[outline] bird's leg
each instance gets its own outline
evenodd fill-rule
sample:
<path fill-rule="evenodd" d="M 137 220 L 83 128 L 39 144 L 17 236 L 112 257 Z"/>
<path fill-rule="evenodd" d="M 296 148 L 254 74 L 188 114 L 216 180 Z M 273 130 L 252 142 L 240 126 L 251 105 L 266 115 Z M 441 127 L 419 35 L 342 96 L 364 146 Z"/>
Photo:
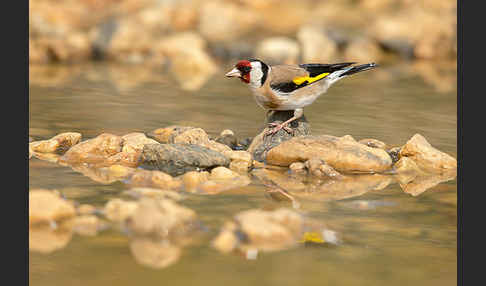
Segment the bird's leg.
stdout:
<path fill-rule="evenodd" d="M 293 121 L 298 119 L 303 116 L 303 110 L 304 109 L 300 108 L 294 110 L 294 116 L 286 121 L 280 124 L 276 123 L 273 122 L 268 125 L 273 128 L 267 131 L 265 135 L 268 135 L 277 133 L 280 129 L 284 129 L 286 131 L 290 134 L 293 134 L 294 130 L 287 126 L 287 125 Z"/>

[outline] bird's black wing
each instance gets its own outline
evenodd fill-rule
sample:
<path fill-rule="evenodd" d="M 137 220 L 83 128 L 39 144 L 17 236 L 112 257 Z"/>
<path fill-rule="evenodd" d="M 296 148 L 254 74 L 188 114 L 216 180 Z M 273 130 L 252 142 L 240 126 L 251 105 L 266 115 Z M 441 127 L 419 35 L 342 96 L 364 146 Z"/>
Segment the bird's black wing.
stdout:
<path fill-rule="evenodd" d="M 340 70 L 353 64 L 355 64 L 355 62 L 345 62 L 347 63 L 326 64 L 301 64 L 298 66 L 304 69 L 308 72 L 310 77 L 314 77 L 319 75 L 323 73 L 331 73 Z"/>

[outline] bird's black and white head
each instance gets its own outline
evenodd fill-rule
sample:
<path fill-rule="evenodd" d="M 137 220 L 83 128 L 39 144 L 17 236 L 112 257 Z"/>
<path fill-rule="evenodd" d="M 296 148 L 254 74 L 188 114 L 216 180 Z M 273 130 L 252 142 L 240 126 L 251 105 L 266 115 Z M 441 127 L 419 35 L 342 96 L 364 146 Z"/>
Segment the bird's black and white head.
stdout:
<path fill-rule="evenodd" d="M 243 60 L 239 61 L 231 71 L 226 74 L 227 77 L 238 77 L 242 81 L 252 87 L 256 88 L 260 87 L 265 83 L 270 67 L 263 62 L 257 59 L 250 59 L 248 60 Z"/>

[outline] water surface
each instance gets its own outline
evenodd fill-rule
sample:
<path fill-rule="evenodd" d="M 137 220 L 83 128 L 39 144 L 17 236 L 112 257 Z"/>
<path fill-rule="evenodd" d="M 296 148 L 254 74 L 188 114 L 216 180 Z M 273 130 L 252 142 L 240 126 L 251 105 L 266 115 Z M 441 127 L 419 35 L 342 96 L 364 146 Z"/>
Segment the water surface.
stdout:
<path fill-rule="evenodd" d="M 163 269 L 155 269 L 139 262 L 131 251 L 129 238 L 118 231 L 106 230 L 93 237 L 73 234 L 63 238 L 62 247 L 49 253 L 41 253 L 32 248 L 29 254 L 29 279 L 31 285 L 227 285 L 440 285 L 455 285 L 457 274 L 457 226 L 456 179 L 435 186 L 416 196 L 405 193 L 395 180 L 383 189 L 370 191 L 346 199 L 314 200 L 310 198 L 301 201 L 301 210 L 309 216 L 321 220 L 338 233 L 342 239 L 341 245 L 303 246 L 278 252 L 260 253 L 255 261 L 240 255 L 222 254 L 209 246 L 224 221 L 240 211 L 253 208 L 293 207 L 287 202 L 277 202 L 264 194 L 262 185 L 257 179 L 249 186 L 210 196 L 190 195 L 180 203 L 195 210 L 207 229 L 207 233 L 194 244 L 183 248 L 178 262 Z M 255 104 L 248 90 L 241 82 L 224 78 L 224 73 L 229 64 L 215 74 L 198 90 L 182 90 L 179 78 L 156 67 L 101 65 L 58 67 L 30 67 L 29 135 L 36 139 L 46 139 L 65 131 L 81 132 L 85 140 L 106 132 L 122 135 L 132 132 L 146 132 L 173 124 L 201 127 L 214 137 L 225 129 L 232 129 L 239 138 L 252 137 L 263 128 L 264 111 Z M 314 134 L 351 135 L 356 139 L 375 138 L 392 145 L 402 145 L 416 133 L 420 133 L 435 147 L 456 157 L 456 103 L 455 68 L 438 72 L 433 76 L 421 66 L 399 63 L 345 79 L 334 86 L 304 112 Z M 69 168 L 33 158 L 29 161 L 29 189 L 43 188 L 60 190 L 65 196 L 78 202 L 102 206 L 111 198 L 120 197 L 127 188 L 123 183 L 101 184 Z"/>

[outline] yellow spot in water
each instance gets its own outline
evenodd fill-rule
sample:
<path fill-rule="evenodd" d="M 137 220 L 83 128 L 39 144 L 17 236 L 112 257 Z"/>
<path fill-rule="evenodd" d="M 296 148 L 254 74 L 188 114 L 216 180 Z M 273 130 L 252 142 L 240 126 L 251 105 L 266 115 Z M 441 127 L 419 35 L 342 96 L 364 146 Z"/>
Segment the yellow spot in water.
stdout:
<path fill-rule="evenodd" d="M 318 243 L 323 243 L 325 242 L 318 233 L 312 232 L 305 232 L 301 241 L 299 242 L 303 243 L 307 242 Z"/>
<path fill-rule="evenodd" d="M 293 79 L 293 82 L 298 85 L 300 85 L 307 81 L 309 84 L 316 81 L 321 79 L 328 75 L 330 73 L 323 73 L 319 75 L 314 77 L 308 77 L 310 76 L 302 77 L 298 77 Z"/>

